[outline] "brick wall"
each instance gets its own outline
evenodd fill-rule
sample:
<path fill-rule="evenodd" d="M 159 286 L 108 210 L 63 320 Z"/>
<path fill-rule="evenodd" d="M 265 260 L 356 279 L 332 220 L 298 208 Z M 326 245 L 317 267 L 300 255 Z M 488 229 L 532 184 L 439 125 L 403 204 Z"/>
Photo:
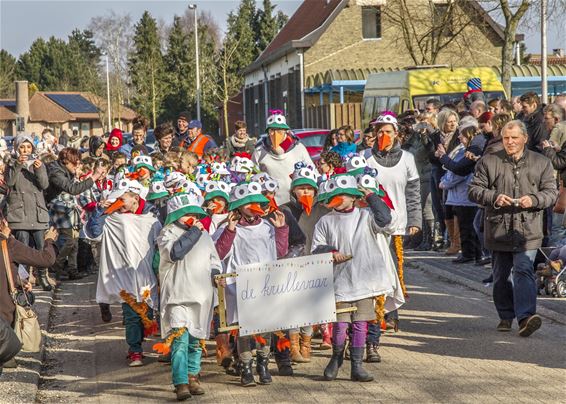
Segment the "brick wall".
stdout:
<path fill-rule="evenodd" d="M 378 68 L 393 69 L 415 65 L 404 44 L 399 27 L 388 21 L 386 14 L 382 13 L 382 39 L 364 40 L 362 36 L 362 6 L 350 5 L 341 12 L 313 46 L 305 51 L 305 77 L 318 73 L 322 73 L 334 69 Z M 477 17 L 471 17 L 478 22 L 470 25 L 464 30 L 461 38 L 465 39 L 456 41 L 443 50 L 436 62 L 438 64 L 448 64 L 456 67 L 463 66 L 491 66 L 500 64 L 501 42 L 487 25 Z M 410 2 L 424 2 L 428 4 L 428 0 L 414 0 Z"/>

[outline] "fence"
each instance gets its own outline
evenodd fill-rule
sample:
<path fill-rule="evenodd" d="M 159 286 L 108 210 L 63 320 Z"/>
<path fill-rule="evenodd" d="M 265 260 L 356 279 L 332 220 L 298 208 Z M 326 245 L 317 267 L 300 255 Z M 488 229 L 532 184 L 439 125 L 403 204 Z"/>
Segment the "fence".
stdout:
<path fill-rule="evenodd" d="M 333 129 L 345 125 L 349 125 L 356 129 L 362 129 L 361 103 L 351 103 L 337 104 L 333 103 L 324 105 L 308 107 L 306 108 L 305 121 L 305 127 L 310 128 Z"/>

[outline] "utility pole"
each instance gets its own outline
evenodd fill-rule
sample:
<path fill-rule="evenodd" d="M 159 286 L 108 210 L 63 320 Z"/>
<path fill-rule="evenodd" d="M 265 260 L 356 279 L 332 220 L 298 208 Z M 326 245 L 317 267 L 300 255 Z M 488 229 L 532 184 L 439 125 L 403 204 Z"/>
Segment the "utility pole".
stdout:
<path fill-rule="evenodd" d="M 548 94 L 547 71 L 547 0 L 541 0 L 541 80 L 542 104 L 548 104 Z"/>
<path fill-rule="evenodd" d="M 199 51 L 198 30 L 197 7 L 196 3 L 189 5 L 189 9 L 193 10 L 194 14 L 194 24 L 195 46 L 196 72 L 196 98 L 197 118 L 200 122 L 201 118 L 200 103 L 200 82 Z"/>
<path fill-rule="evenodd" d="M 107 107 L 108 127 L 108 131 L 109 133 L 112 129 L 111 106 L 110 97 L 110 93 L 109 72 L 109 62 L 108 53 L 106 52 L 103 54 L 105 55 L 106 63 L 106 76 L 107 98 Z"/>

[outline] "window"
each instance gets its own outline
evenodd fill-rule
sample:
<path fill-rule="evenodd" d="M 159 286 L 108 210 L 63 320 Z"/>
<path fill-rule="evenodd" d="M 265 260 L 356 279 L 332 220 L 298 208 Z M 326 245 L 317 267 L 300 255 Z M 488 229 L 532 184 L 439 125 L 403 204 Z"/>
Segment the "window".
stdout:
<path fill-rule="evenodd" d="M 90 136 L 90 122 L 81 122 L 80 131 L 81 137 L 88 136 Z"/>
<path fill-rule="evenodd" d="M 373 117 L 376 117 L 383 112 L 387 110 L 387 106 L 388 98 L 387 96 L 378 96 L 380 97 L 375 97 L 375 104 L 374 108 Z"/>
<path fill-rule="evenodd" d="M 363 6 L 362 9 L 362 34 L 364 39 L 377 39 L 381 38 L 382 31 L 381 26 L 381 6 Z"/>
<path fill-rule="evenodd" d="M 363 117 L 364 121 L 369 121 L 374 118 L 373 115 L 374 102 L 374 98 L 373 97 L 369 97 L 364 99 L 363 104 Z"/>
<path fill-rule="evenodd" d="M 400 97 L 396 96 L 392 97 L 389 97 L 388 103 L 387 110 L 390 111 L 397 113 L 399 113 L 399 107 Z"/>

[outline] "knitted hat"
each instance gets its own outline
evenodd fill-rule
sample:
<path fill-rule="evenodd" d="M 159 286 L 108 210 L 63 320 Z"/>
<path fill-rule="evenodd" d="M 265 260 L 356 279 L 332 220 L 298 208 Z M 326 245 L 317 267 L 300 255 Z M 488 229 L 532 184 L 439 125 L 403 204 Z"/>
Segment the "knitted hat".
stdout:
<path fill-rule="evenodd" d="M 279 184 L 277 180 L 273 178 L 268 174 L 262 172 L 255 175 L 251 177 L 251 182 L 257 182 L 262 186 L 262 191 L 276 193 L 279 188 Z"/>
<path fill-rule="evenodd" d="M 370 126 L 380 126 L 386 124 L 390 124 L 394 126 L 395 130 L 399 129 L 398 128 L 398 122 L 396 118 L 392 113 L 388 112 L 384 112 L 370 122 Z"/>
<path fill-rule="evenodd" d="M 352 154 L 348 159 L 345 164 L 347 172 L 351 175 L 356 176 L 362 173 L 367 166 L 367 162 L 365 158 L 358 154 Z"/>
<path fill-rule="evenodd" d="M 319 176 L 315 168 L 307 164 L 303 161 L 296 163 L 294 167 L 295 169 L 291 176 L 292 181 L 291 185 L 291 189 L 301 185 L 309 185 L 316 189 L 318 189 L 317 181 Z"/>
<path fill-rule="evenodd" d="M 126 178 L 122 178 L 119 182 L 115 183 L 113 190 L 109 194 L 107 199 L 110 201 L 114 201 L 118 199 L 126 193 L 131 192 L 139 195 L 141 199 L 145 200 L 148 194 L 148 189 L 136 180 L 131 180 Z"/>
<path fill-rule="evenodd" d="M 476 78 L 472 78 L 467 82 L 467 86 L 469 91 L 474 90 L 481 90 L 482 88 L 482 83 L 481 78 L 477 77 Z"/>
<path fill-rule="evenodd" d="M 169 194 L 164 184 L 164 181 L 155 181 L 151 183 L 149 191 L 147 198 L 148 202 L 153 200 L 158 199 L 169 196 Z"/>
<path fill-rule="evenodd" d="M 270 115 L 267 119 L 267 124 L 266 129 L 281 129 L 290 130 L 290 128 L 287 124 L 286 119 L 282 112 L 283 111 L 276 110 L 272 111 L 272 115 Z"/>
<path fill-rule="evenodd" d="M 204 200 L 207 201 L 212 199 L 216 197 L 221 197 L 228 201 L 230 200 L 229 194 L 230 192 L 230 186 L 222 181 L 209 181 L 206 185 L 205 190 L 206 194 Z"/>
<path fill-rule="evenodd" d="M 140 155 L 135 157 L 132 161 L 132 165 L 133 165 L 135 170 L 137 171 L 141 168 L 145 168 L 152 172 L 155 172 L 156 170 L 153 166 L 151 157 L 143 155 Z"/>
<path fill-rule="evenodd" d="M 229 210 L 234 210 L 242 206 L 252 203 L 258 203 L 262 204 L 270 202 L 262 193 L 261 185 L 257 182 L 241 182 L 232 189 L 230 196 Z"/>
<path fill-rule="evenodd" d="M 192 189 L 187 192 L 178 194 L 170 198 L 167 202 L 167 216 L 164 224 L 167 225 L 174 222 L 180 218 L 188 214 L 193 214 L 202 218 L 208 215 L 206 213 L 201 207 L 204 201 L 203 197 Z"/>
<path fill-rule="evenodd" d="M 327 199 L 330 199 L 338 195 L 348 195 L 356 197 L 360 197 L 364 195 L 358 189 L 358 183 L 355 177 L 351 175 L 347 174 L 340 174 L 333 177 L 329 180 L 328 189 Z"/>

